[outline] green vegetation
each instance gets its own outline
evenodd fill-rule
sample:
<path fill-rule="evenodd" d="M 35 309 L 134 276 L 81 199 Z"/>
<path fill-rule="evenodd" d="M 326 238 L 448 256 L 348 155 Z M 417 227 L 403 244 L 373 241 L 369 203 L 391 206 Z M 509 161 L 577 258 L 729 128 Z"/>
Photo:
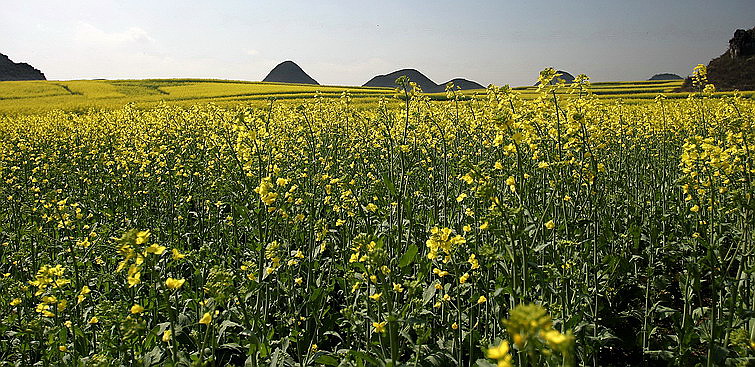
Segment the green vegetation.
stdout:
<path fill-rule="evenodd" d="M 350 97 L 305 99 L 301 104 L 266 102 L 265 107 L 163 104 L 156 107 L 0 116 L 0 308 L 0 365 L 5 366 L 392 366 L 623 366 L 627 365 L 746 366 L 755 363 L 755 192 L 753 156 L 755 101 L 740 96 L 715 98 L 698 69 L 697 92 L 688 99 L 657 98 L 638 105 L 600 97 L 581 75 L 571 87 L 550 86 L 555 70 L 541 73 L 542 87 L 528 99 L 510 88 L 489 88 L 481 98 L 469 99 L 453 92 L 437 103 L 407 87 L 401 99 L 356 109 Z M 71 92 L 107 96 L 118 94 L 213 98 L 271 88 L 260 84 L 183 81 L 73 83 L 64 84 Z"/>

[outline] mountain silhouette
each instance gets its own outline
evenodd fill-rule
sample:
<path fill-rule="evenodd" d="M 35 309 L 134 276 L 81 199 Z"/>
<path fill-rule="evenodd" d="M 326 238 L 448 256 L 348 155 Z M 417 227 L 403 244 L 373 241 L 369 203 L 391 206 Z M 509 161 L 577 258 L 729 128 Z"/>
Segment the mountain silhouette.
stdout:
<path fill-rule="evenodd" d="M 0 81 L 9 81 L 32 80 L 46 80 L 44 74 L 30 65 L 25 63 L 16 63 L 11 60 L 4 54 L 0 53 Z"/>
<path fill-rule="evenodd" d="M 442 92 L 444 89 L 416 69 L 403 69 L 388 74 L 375 76 L 363 85 L 366 87 L 383 87 L 394 88 L 398 87 L 396 80 L 402 76 L 406 76 L 410 81 L 415 83 L 421 88 L 423 92 L 429 93 Z"/>
<path fill-rule="evenodd" d="M 668 73 L 659 73 L 661 74 L 656 74 L 652 76 L 649 80 L 651 81 L 656 80 L 679 80 L 683 79 L 682 77 L 676 74 Z"/>
<path fill-rule="evenodd" d="M 410 81 L 415 83 L 426 93 L 437 93 L 445 91 L 445 87 L 448 82 L 443 84 L 437 84 L 419 71 L 415 69 L 402 69 L 388 74 L 375 76 L 363 85 L 366 87 L 381 87 L 394 88 L 399 87 L 396 83 L 397 79 L 402 76 L 408 77 Z M 457 78 L 450 81 L 456 86 L 463 90 L 470 89 L 480 89 L 485 87 L 475 82 L 460 78 Z"/>
<path fill-rule="evenodd" d="M 449 83 L 453 83 L 454 87 L 461 90 L 482 89 L 486 88 L 480 84 L 476 82 L 461 78 L 455 78 L 441 85 L 445 87 Z"/>
<path fill-rule="evenodd" d="M 302 84 L 307 84 L 320 85 L 317 81 L 312 78 L 295 63 L 292 61 L 284 61 L 273 68 L 267 76 L 263 80 L 263 82 L 293 83 Z"/>

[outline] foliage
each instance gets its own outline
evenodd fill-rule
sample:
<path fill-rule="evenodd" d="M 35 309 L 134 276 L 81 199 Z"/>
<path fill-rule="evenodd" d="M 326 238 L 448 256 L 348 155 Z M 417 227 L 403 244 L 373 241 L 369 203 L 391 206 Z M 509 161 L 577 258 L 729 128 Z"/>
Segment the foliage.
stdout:
<path fill-rule="evenodd" d="M 752 156 L 754 101 L 740 97 L 712 98 L 712 88 L 703 86 L 686 100 L 657 100 L 638 105 L 596 98 L 585 75 L 568 86 L 543 84 L 530 99 L 507 87 L 490 87 L 483 96 L 469 100 L 450 88 L 444 102 L 432 102 L 406 79 L 398 100 L 382 100 L 370 108 L 354 108 L 348 93 L 340 98 L 314 97 L 299 105 L 270 102 L 265 107 L 167 106 L 76 113 L 55 111 L 40 115 L 3 115 L 0 123 L 0 365 L 69 365 L 400 366 L 491 365 L 486 355 L 512 365 L 748 365 L 755 359 L 755 315 Z M 540 78 L 551 79 L 556 72 L 546 69 Z"/>

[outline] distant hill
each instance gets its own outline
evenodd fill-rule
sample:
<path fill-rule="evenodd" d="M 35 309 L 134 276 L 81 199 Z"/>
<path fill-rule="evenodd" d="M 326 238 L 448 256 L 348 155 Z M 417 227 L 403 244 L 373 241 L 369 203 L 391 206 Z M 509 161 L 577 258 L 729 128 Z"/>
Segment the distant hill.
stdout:
<path fill-rule="evenodd" d="M 305 84 L 320 85 L 317 81 L 312 78 L 295 63 L 292 61 L 284 61 L 273 68 L 267 76 L 263 80 L 263 82 L 295 83 L 300 84 Z"/>
<path fill-rule="evenodd" d="M 747 30 L 740 29 L 735 31 L 733 37 L 729 42 L 729 46 L 728 50 L 718 57 L 710 61 L 707 66 L 707 76 L 708 82 L 714 84 L 717 90 L 721 91 L 740 90 L 755 90 L 755 28 Z M 682 90 L 693 90 L 692 81 L 690 77 L 685 80 Z"/>
<path fill-rule="evenodd" d="M 455 78 L 441 85 L 445 87 L 449 83 L 453 83 L 454 87 L 457 87 L 462 90 L 481 89 L 485 89 L 485 87 L 480 84 L 476 82 L 461 78 Z"/>
<path fill-rule="evenodd" d="M 679 80 L 683 79 L 682 77 L 676 74 L 668 73 L 659 73 L 661 74 L 657 74 L 653 75 L 651 78 L 647 79 L 651 81 L 656 80 Z"/>
<path fill-rule="evenodd" d="M 399 77 L 404 76 L 408 77 L 410 81 L 417 83 L 425 93 L 429 93 L 442 92 L 446 90 L 420 72 L 415 69 L 403 69 L 388 74 L 375 76 L 363 85 L 366 87 L 382 87 L 395 88 L 398 86 L 394 83 Z"/>
<path fill-rule="evenodd" d="M 408 77 L 410 81 L 417 83 L 424 93 L 434 93 L 445 92 L 445 87 L 448 82 L 443 84 L 437 84 L 419 71 L 415 69 L 402 69 L 388 74 L 375 76 L 363 85 L 366 87 L 381 87 L 394 88 L 399 87 L 395 83 L 398 78 L 402 76 Z M 460 78 L 457 78 L 450 81 L 463 90 L 470 89 L 475 89 L 486 88 L 475 82 Z"/>
<path fill-rule="evenodd" d="M 0 81 L 10 81 L 33 80 L 46 80 L 44 74 L 30 65 L 25 63 L 16 63 L 11 60 L 5 55 L 0 53 Z"/>
<path fill-rule="evenodd" d="M 553 79 L 550 84 L 556 84 L 560 81 L 562 81 L 566 84 L 572 84 L 574 80 L 574 76 L 568 72 L 562 70 L 558 70 L 557 73 L 561 75 Z M 539 81 L 535 83 L 535 87 L 539 85 Z"/>

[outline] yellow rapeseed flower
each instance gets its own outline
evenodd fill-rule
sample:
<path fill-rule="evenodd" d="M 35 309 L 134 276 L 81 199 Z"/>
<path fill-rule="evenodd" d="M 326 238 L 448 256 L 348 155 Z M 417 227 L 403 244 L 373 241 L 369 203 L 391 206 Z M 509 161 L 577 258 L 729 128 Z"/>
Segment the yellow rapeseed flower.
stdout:
<path fill-rule="evenodd" d="M 488 349 L 486 353 L 487 358 L 496 359 L 498 362 L 497 367 L 510 367 L 513 365 L 511 363 L 512 357 L 509 353 L 510 349 L 508 341 L 504 340 L 498 346 Z"/>
<path fill-rule="evenodd" d="M 129 288 L 133 287 L 141 282 L 140 279 L 141 273 L 137 271 L 135 271 L 127 277 L 127 281 L 129 285 Z"/>
<path fill-rule="evenodd" d="M 172 251 L 172 259 L 175 260 L 179 260 L 185 258 L 186 255 L 181 253 L 180 252 L 178 249 L 173 248 Z"/>
<path fill-rule="evenodd" d="M 372 324 L 374 328 L 374 333 L 381 333 L 385 332 L 385 327 L 387 323 L 386 321 L 381 321 L 383 322 L 373 322 Z"/>
<path fill-rule="evenodd" d="M 204 314 L 200 319 L 198 324 L 209 325 L 212 319 L 212 316 L 209 314 L 211 313 L 204 313 Z"/>
<path fill-rule="evenodd" d="M 166 247 L 155 244 L 152 244 L 145 249 L 145 252 L 157 255 L 161 255 L 166 249 Z"/>
<path fill-rule="evenodd" d="M 477 259 L 475 254 L 471 254 L 467 261 L 471 266 L 471 269 L 474 270 L 479 268 L 479 263 Z"/>
<path fill-rule="evenodd" d="M 480 296 L 477 301 L 477 304 L 482 304 L 486 302 L 487 302 L 487 298 L 484 296 Z"/>
<path fill-rule="evenodd" d="M 163 332 L 163 334 L 161 340 L 166 343 L 170 341 L 171 340 L 172 332 L 171 330 L 167 329 Z"/>
<path fill-rule="evenodd" d="M 177 289 L 181 287 L 185 282 L 185 279 L 175 279 L 171 277 L 169 277 L 165 282 L 166 286 L 170 289 Z"/>
<path fill-rule="evenodd" d="M 148 230 L 146 231 L 139 231 L 136 236 L 136 244 L 138 245 L 143 244 L 147 242 L 150 235 L 150 231 Z"/>
<path fill-rule="evenodd" d="M 141 305 L 137 304 L 135 304 L 130 308 L 130 312 L 133 314 L 138 314 L 142 313 L 145 309 Z"/>

